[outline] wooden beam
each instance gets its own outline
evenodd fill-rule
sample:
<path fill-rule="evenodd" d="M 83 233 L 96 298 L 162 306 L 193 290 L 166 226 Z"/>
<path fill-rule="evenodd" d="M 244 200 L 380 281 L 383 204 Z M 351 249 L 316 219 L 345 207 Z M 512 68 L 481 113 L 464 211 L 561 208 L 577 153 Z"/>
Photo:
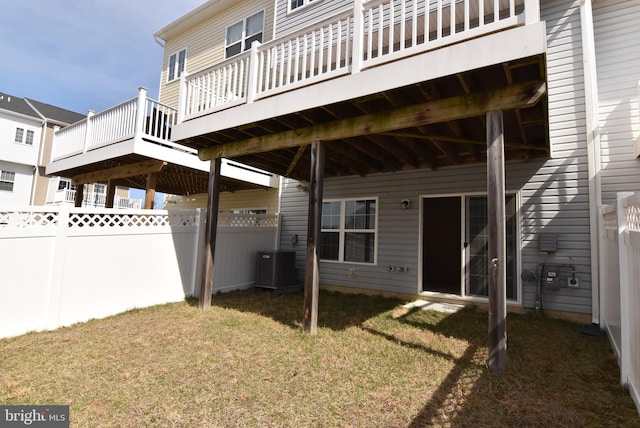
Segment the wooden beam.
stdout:
<path fill-rule="evenodd" d="M 397 137 L 402 137 L 426 140 L 433 140 L 471 145 L 479 145 L 486 146 L 486 141 L 477 140 L 466 138 L 456 137 L 443 135 L 427 134 L 423 134 L 412 132 L 399 131 L 384 133 L 386 135 Z M 547 152 L 549 148 L 527 144 L 508 142 L 505 141 L 505 148 L 518 149 L 523 149 Z"/>
<path fill-rule="evenodd" d="M 311 169 L 308 192 L 309 200 L 306 264 L 305 275 L 304 294 L 303 327 L 304 331 L 312 335 L 317 333 L 318 304 L 319 292 L 319 243 L 321 230 L 322 210 L 323 181 L 324 171 L 324 153 L 325 151 L 324 142 L 316 141 L 311 144 Z"/>
<path fill-rule="evenodd" d="M 298 149 L 286 172 L 284 176 L 289 178 L 291 174 L 297 165 L 300 159 L 303 155 L 307 145 L 301 145 Z"/>
<path fill-rule="evenodd" d="M 144 205 L 144 209 L 153 209 L 154 205 L 155 193 L 157 181 L 157 173 L 151 173 L 147 175 Z"/>
<path fill-rule="evenodd" d="M 105 208 L 112 208 L 114 207 L 114 203 L 116 186 L 114 180 L 108 180 L 107 185 L 107 190 L 105 202 Z"/>
<path fill-rule="evenodd" d="M 207 218 L 205 226 L 205 238 L 201 281 L 199 299 L 198 305 L 199 309 L 208 309 L 211 305 L 211 299 L 213 287 L 213 282 L 215 251 L 215 247 L 217 236 L 217 231 L 218 215 L 220 192 L 220 184 L 221 158 L 211 161 L 208 183 Z"/>
<path fill-rule="evenodd" d="M 489 273 L 488 277 L 489 317 L 489 329 L 488 345 L 489 349 L 488 366 L 496 374 L 502 374 L 506 364 L 507 335 L 506 328 L 506 247 L 505 204 L 504 151 L 503 117 L 501 111 L 494 111 L 487 114 L 487 167 L 488 213 L 488 253 Z"/>
<path fill-rule="evenodd" d="M 74 200 L 74 206 L 77 207 L 82 207 L 82 203 L 84 198 L 84 184 L 80 184 L 76 186 L 76 190 Z"/>
<path fill-rule="evenodd" d="M 159 172 L 168 164 L 160 160 L 149 160 L 136 163 L 123 165 L 111 168 L 78 175 L 72 178 L 72 183 L 75 185 L 87 183 L 102 182 L 110 180 L 130 177 L 135 176 L 145 175 L 150 173 Z"/>
<path fill-rule="evenodd" d="M 535 81 L 506 87 L 498 90 L 442 99 L 394 110 L 375 113 L 282 132 L 200 149 L 198 155 L 201 160 L 210 160 L 220 157 L 233 158 L 239 156 L 295 147 L 317 141 L 329 141 L 379 133 L 482 115 L 492 110 L 504 110 L 534 105 L 538 102 L 546 91 L 546 86 L 544 82 Z"/>

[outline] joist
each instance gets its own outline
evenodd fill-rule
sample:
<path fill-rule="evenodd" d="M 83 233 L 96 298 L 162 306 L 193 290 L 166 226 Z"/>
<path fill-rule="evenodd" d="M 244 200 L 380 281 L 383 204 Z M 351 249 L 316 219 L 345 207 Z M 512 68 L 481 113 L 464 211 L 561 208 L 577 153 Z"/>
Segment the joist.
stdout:
<path fill-rule="evenodd" d="M 428 102 L 390 111 L 379 112 L 277 133 L 255 137 L 230 143 L 203 148 L 199 150 L 198 155 L 201 160 L 210 160 L 222 157 L 229 158 L 290 148 L 310 144 L 315 141 L 331 141 L 386 132 L 482 115 L 492 110 L 507 110 L 535 105 L 546 92 L 546 83 L 538 81 L 508 86 L 497 90 L 452 97 Z"/>
<path fill-rule="evenodd" d="M 144 175 L 160 172 L 168 163 L 160 160 L 149 160 L 136 163 L 128 164 L 102 170 L 77 175 L 72 178 L 72 184 L 77 185 L 88 183 L 103 182 L 112 180 Z"/>

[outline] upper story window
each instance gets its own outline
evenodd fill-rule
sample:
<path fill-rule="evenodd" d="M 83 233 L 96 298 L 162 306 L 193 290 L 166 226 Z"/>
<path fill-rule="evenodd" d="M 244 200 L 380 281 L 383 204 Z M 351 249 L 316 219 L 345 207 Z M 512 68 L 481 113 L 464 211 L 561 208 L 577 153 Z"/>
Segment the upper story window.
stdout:
<path fill-rule="evenodd" d="M 368 263 L 372 264 L 376 262 L 377 220 L 376 199 L 360 199 L 356 200 L 346 200 L 324 201 L 322 211 L 322 220 L 320 244 L 320 258 L 324 260 L 330 260 L 342 262 L 361 263 Z"/>
<path fill-rule="evenodd" d="M 28 130 L 27 130 L 25 135 L 25 130 L 22 128 L 18 127 L 17 126 L 15 135 L 14 142 L 23 144 L 32 145 L 33 145 L 34 135 L 34 131 Z"/>
<path fill-rule="evenodd" d="M 167 74 L 167 81 L 169 82 L 177 79 L 181 77 L 185 70 L 186 58 L 186 49 L 184 49 L 171 55 L 169 59 Z"/>
<path fill-rule="evenodd" d="M 289 6 L 291 11 L 295 10 L 303 6 L 305 6 L 318 0 L 290 0 Z"/>
<path fill-rule="evenodd" d="M 15 180 L 15 172 L 7 171 L 0 170 L 0 190 L 9 191 L 13 191 Z"/>
<path fill-rule="evenodd" d="M 259 12 L 229 26 L 226 30 L 225 57 L 229 58 L 238 54 L 250 48 L 253 41 L 262 42 L 264 29 L 264 11 Z"/>

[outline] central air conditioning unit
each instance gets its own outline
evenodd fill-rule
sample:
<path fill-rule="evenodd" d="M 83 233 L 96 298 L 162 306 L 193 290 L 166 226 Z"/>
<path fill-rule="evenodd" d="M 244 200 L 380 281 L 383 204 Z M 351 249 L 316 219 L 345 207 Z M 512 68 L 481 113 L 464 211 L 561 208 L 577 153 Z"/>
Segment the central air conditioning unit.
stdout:
<path fill-rule="evenodd" d="M 291 287 L 295 286 L 295 252 L 289 251 L 262 251 L 258 253 L 257 264 L 256 287 L 273 289 L 277 289 Z"/>

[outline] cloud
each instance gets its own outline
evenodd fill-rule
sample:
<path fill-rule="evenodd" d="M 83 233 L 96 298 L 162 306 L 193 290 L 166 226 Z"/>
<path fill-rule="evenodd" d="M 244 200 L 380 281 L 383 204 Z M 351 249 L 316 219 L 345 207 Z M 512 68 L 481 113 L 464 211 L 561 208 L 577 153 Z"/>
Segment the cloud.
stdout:
<path fill-rule="evenodd" d="M 85 2 L 74 0 L 22 0 L 3 4 L 0 31 L 0 55 L 3 59 L 0 69 L 0 91 L 21 97 L 28 97 L 83 113 L 90 109 L 101 111 L 135 96 L 138 86 L 146 86 L 152 96 L 157 93 L 163 50 L 154 42 L 153 33 L 204 2 L 203 0 L 174 1 L 96 0 Z"/>

